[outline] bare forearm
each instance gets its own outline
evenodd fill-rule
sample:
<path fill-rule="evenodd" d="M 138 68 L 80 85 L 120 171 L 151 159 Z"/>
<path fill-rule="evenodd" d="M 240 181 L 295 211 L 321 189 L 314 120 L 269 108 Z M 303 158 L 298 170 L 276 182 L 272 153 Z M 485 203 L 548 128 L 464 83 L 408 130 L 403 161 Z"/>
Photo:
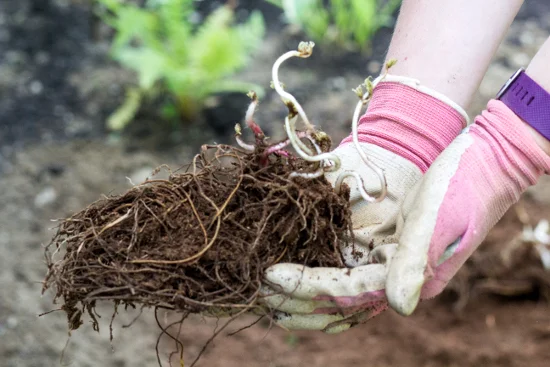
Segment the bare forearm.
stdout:
<path fill-rule="evenodd" d="M 388 59 L 394 58 L 399 61 L 392 69 L 392 74 L 411 77 L 417 79 L 424 85 L 444 94 L 464 108 L 467 108 L 485 73 L 493 56 L 522 4 L 524 0 L 403 0 L 402 6 L 394 34 L 388 52 Z"/>
<path fill-rule="evenodd" d="M 543 45 L 532 60 L 526 70 L 526 74 L 534 80 L 538 84 L 548 92 L 550 93 L 550 70 L 548 65 L 550 64 L 550 37 Z M 537 143 L 544 151 L 550 155 L 550 141 L 531 128 L 529 128 Z M 550 121 L 548 121 L 549 125 Z"/>

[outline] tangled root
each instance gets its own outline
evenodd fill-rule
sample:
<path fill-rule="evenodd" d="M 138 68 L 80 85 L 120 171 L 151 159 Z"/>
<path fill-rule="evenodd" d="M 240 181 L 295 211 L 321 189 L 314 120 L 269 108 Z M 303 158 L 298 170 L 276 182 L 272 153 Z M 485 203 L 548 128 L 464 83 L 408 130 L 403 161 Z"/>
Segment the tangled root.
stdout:
<path fill-rule="evenodd" d="M 56 299 L 62 299 L 71 331 L 82 324 L 82 314 L 87 311 L 92 317 L 95 329 L 99 326 L 93 315 L 96 301 L 109 300 L 125 305 L 165 308 L 190 313 L 250 310 L 261 307 L 257 301 L 265 270 L 275 263 L 290 262 L 313 266 L 344 266 L 339 249 L 350 230 L 349 190 L 337 194 L 323 176 L 314 179 L 288 178 L 292 172 L 314 171 L 318 165 L 278 152 L 267 155 L 261 148 L 251 153 L 228 146 L 206 146 L 184 173 L 171 173 L 167 180 L 150 180 L 134 187 L 123 195 L 107 197 L 92 204 L 61 223 L 56 234 L 46 249 L 48 271 L 43 289 L 56 288 Z M 62 258 L 56 261 L 50 250 L 59 251 L 63 246 L 66 250 Z"/>

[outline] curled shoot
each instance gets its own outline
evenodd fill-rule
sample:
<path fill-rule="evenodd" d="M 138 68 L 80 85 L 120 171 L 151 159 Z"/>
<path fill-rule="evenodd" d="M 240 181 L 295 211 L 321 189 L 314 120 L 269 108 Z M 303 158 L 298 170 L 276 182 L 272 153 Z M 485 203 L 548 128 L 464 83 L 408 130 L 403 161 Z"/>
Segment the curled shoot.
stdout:
<path fill-rule="evenodd" d="M 352 122 L 352 135 L 353 143 L 356 149 L 364 163 L 375 172 L 380 182 L 380 194 L 377 196 L 373 196 L 369 194 L 365 187 L 364 181 L 357 171 L 343 171 L 338 177 L 335 184 L 335 191 L 340 192 L 342 184 L 347 177 L 354 177 L 357 183 L 357 188 L 363 199 L 369 202 L 380 202 L 387 196 L 387 184 L 384 172 L 375 164 L 369 159 L 359 143 L 357 130 L 359 117 L 363 106 L 367 103 L 368 97 L 366 98 L 362 98 L 356 105 Z"/>
<path fill-rule="evenodd" d="M 280 96 L 285 104 L 289 105 L 290 114 L 298 114 L 302 119 L 306 127 L 306 131 L 313 132 L 315 129 L 309 120 L 303 109 L 294 96 L 284 90 L 283 85 L 280 81 L 278 75 L 279 69 L 283 62 L 293 57 L 306 58 L 310 57 L 312 53 L 315 44 L 312 42 L 300 42 L 298 49 L 287 52 L 278 58 L 275 62 L 272 68 L 272 73 L 273 87 Z"/>
<path fill-rule="evenodd" d="M 296 132 L 295 125 L 296 117 L 290 118 L 288 115 L 285 119 L 285 126 L 286 132 L 293 147 L 301 158 L 309 162 L 322 162 L 325 164 L 322 168 L 323 172 L 337 170 L 340 166 L 340 158 L 333 153 L 323 153 L 316 141 L 315 136 L 311 134 L 307 134 L 307 136 L 314 146 L 316 150 L 316 155 L 309 155 L 300 149 L 298 142 L 302 143 Z M 291 177 L 302 177 L 299 175 L 294 175 Z"/>
<path fill-rule="evenodd" d="M 235 137 L 237 144 L 247 152 L 251 152 L 255 151 L 255 146 L 251 144 L 249 144 L 243 141 L 241 137 L 242 133 L 241 125 L 237 123 L 235 126 Z"/>
<path fill-rule="evenodd" d="M 272 68 L 272 86 L 279 95 L 289 110 L 289 117 L 290 119 L 297 115 L 301 117 L 308 132 L 313 132 L 315 129 L 309 120 L 304 110 L 294 96 L 284 90 L 284 84 L 280 81 L 278 73 L 281 65 L 287 60 L 294 57 L 307 58 L 311 55 L 315 44 L 312 42 L 300 42 L 297 50 L 289 51 L 279 57 L 275 62 Z M 299 139 L 293 134 L 293 136 L 288 135 L 291 139 L 293 147 L 299 147 L 300 152 L 304 152 L 311 157 L 314 153 Z M 285 120 L 285 125 L 289 125 L 288 124 Z"/>
<path fill-rule="evenodd" d="M 245 120 L 246 125 L 251 129 L 254 134 L 257 144 L 261 144 L 265 141 L 266 137 L 263 131 L 260 127 L 254 120 L 254 114 L 256 110 L 257 106 L 259 102 L 256 92 L 251 91 L 246 95 L 252 100 L 246 111 Z M 235 138 L 238 145 L 246 151 L 251 152 L 255 151 L 256 147 L 252 144 L 247 143 L 242 140 L 242 129 L 238 122 L 235 126 Z"/>
<path fill-rule="evenodd" d="M 321 147 L 329 138 L 325 133 L 316 130 L 308 118 L 303 108 L 293 95 L 286 91 L 278 75 L 281 64 L 292 57 L 307 58 L 311 55 L 314 46 L 314 42 L 301 42 L 296 50 L 290 51 L 284 54 L 276 60 L 272 68 L 272 86 L 279 95 L 289 111 L 285 119 L 285 129 L 288 139 L 274 145 L 268 146 L 264 152 L 264 158 L 271 154 L 276 154 L 288 156 L 288 152 L 282 150 L 291 144 L 298 156 L 309 162 L 319 162 L 318 168 L 313 172 L 292 172 L 290 178 L 299 177 L 309 179 L 317 178 L 328 172 L 338 171 L 341 166 L 341 162 L 338 156 L 331 152 L 324 152 Z M 380 202 L 387 196 L 387 183 L 383 170 L 370 160 L 360 145 L 358 137 L 358 123 L 362 109 L 371 99 L 375 86 L 386 77 L 390 68 L 395 64 L 397 60 L 391 59 L 385 64 L 384 73 L 373 81 L 369 76 L 363 83 L 353 90 L 359 99 L 354 112 L 352 122 L 352 135 L 353 143 L 364 163 L 375 172 L 380 182 L 380 191 L 378 196 L 372 196 L 367 191 L 362 177 L 355 171 L 343 171 L 338 177 L 335 184 L 335 190 L 339 192 L 345 179 L 349 177 L 355 178 L 358 189 L 363 199 L 369 202 Z M 258 104 L 257 94 L 251 91 L 248 95 L 252 101 L 246 112 L 245 120 L 248 127 L 253 131 L 258 145 L 265 145 L 266 138 L 261 128 L 255 123 L 253 116 Z M 241 125 L 235 124 L 235 137 L 240 147 L 249 152 L 255 151 L 256 147 L 241 140 Z M 304 123 L 307 131 L 297 131 L 295 125 L 299 116 Z M 308 139 L 314 149 L 310 149 L 301 139 Z"/>
<path fill-rule="evenodd" d="M 375 86 L 387 76 L 389 69 L 398 61 L 391 59 L 385 64 L 384 73 L 373 82 L 369 76 L 363 83 L 353 90 L 360 99 L 356 106 L 352 121 L 352 135 L 353 143 L 364 163 L 376 173 L 380 183 L 380 192 L 378 196 L 371 196 L 367 191 L 362 177 L 355 171 L 344 171 L 339 175 L 335 184 L 335 190 L 339 192 L 342 184 L 345 179 L 349 177 L 354 177 L 357 183 L 357 187 L 363 199 L 369 202 L 380 202 L 387 196 L 387 182 L 383 170 L 370 160 L 360 145 L 358 137 L 358 123 L 362 108 L 370 102 Z"/>
<path fill-rule="evenodd" d="M 285 129 L 291 144 L 299 156 L 303 159 L 310 162 L 321 162 L 321 166 L 315 173 L 300 173 L 294 172 L 290 177 L 300 177 L 311 178 L 321 176 L 324 172 L 337 170 L 340 166 L 340 160 L 334 153 L 323 153 L 316 141 L 320 136 L 313 125 L 309 120 L 303 108 L 293 95 L 285 91 L 278 75 L 280 67 L 285 61 L 293 57 L 306 58 L 311 56 L 314 46 L 314 42 L 301 42 L 296 50 L 290 51 L 284 54 L 275 61 L 272 70 L 273 87 L 290 111 L 285 119 Z M 306 135 L 310 140 L 315 148 L 315 153 L 300 139 L 305 137 L 299 135 L 296 131 L 295 124 L 298 115 L 305 124 L 306 130 Z"/>
<path fill-rule="evenodd" d="M 259 125 L 255 123 L 254 119 L 253 117 L 259 102 L 256 92 L 250 91 L 247 95 L 252 101 L 248 108 L 245 116 L 245 120 L 247 125 L 253 132 L 255 136 L 258 143 L 264 142 L 265 135 Z"/>

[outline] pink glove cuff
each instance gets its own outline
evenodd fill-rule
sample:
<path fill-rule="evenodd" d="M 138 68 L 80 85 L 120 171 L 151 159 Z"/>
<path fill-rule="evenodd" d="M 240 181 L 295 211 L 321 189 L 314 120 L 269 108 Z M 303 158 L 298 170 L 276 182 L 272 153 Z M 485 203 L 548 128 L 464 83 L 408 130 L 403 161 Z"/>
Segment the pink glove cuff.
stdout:
<path fill-rule="evenodd" d="M 476 121 L 476 125 L 480 127 L 473 126 L 473 133 L 485 139 L 491 139 L 503 147 L 509 146 L 514 148 L 507 151 L 507 157 L 525 176 L 528 180 L 528 184 L 523 184 L 520 189 L 522 193 L 529 186 L 535 184 L 539 177 L 543 174 L 550 174 L 550 158 L 536 143 L 532 136 L 527 129 L 526 124 L 512 111 L 503 103 L 503 102 L 496 100 L 490 100 L 486 109 Z M 501 159 L 499 161 L 502 165 L 507 161 Z"/>
<path fill-rule="evenodd" d="M 380 82 L 376 87 L 367 111 L 360 119 L 358 129 L 359 141 L 376 145 L 394 153 L 414 163 L 424 173 L 435 159 L 452 141 L 467 124 L 463 114 L 443 101 L 410 86 L 397 82 L 391 82 Z M 352 137 L 350 136 L 343 140 L 341 144 L 346 144 L 352 141 Z"/>

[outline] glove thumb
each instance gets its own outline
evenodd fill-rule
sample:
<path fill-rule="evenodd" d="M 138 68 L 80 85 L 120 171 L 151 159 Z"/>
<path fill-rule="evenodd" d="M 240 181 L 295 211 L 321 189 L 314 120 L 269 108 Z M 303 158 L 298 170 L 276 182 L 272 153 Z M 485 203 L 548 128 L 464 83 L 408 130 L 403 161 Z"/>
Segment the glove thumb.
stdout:
<path fill-rule="evenodd" d="M 453 254 L 467 226 L 467 214 L 458 215 L 453 207 L 455 196 L 449 189 L 451 185 L 451 181 L 457 172 L 462 155 L 471 144 L 471 140 L 464 136 L 448 147 L 434 163 L 423 178 L 409 193 L 405 199 L 397 225 L 403 227 L 396 252 L 390 263 L 386 284 L 386 293 L 390 306 L 400 314 L 407 316 L 413 312 L 419 301 L 425 283 L 434 277 L 435 268 Z M 429 284 L 442 289 L 446 284 L 434 280 Z M 444 223 L 450 221 L 454 224 L 450 227 Z"/>

